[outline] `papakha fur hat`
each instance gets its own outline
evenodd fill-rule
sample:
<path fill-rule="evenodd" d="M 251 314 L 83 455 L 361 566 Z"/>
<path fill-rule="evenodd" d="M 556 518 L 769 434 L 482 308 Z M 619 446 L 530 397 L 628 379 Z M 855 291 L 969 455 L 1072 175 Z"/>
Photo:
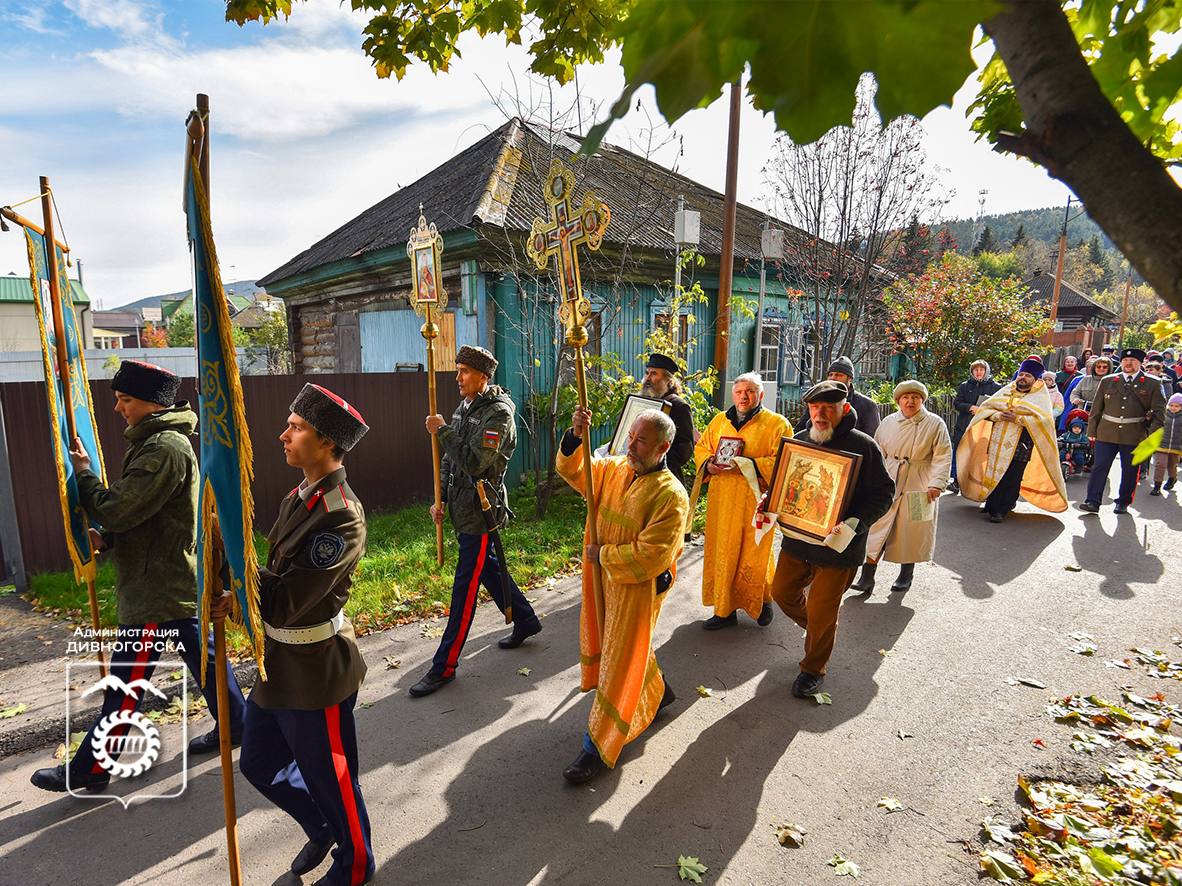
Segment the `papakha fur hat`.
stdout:
<path fill-rule="evenodd" d="M 465 365 L 482 373 L 491 379 L 497 368 L 498 362 L 491 352 L 481 347 L 468 345 L 464 345 L 457 351 L 455 363 Z"/>
<path fill-rule="evenodd" d="M 370 428 L 355 407 L 325 388 L 308 382 L 289 406 L 290 411 L 306 421 L 319 433 L 347 451 L 351 450 Z"/>
<path fill-rule="evenodd" d="M 117 392 L 166 407 L 174 405 L 181 380 L 179 376 L 162 367 L 145 362 L 132 360 L 123 360 L 111 382 L 112 389 Z"/>

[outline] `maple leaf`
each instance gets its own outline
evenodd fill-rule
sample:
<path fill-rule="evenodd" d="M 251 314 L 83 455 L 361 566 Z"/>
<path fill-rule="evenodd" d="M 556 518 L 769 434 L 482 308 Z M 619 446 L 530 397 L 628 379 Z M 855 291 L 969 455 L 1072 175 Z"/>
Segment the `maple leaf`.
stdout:
<path fill-rule="evenodd" d="M 1040 739 L 1034 739 L 1031 743 L 1036 747 L 1042 749 L 1046 749 L 1045 743 Z"/>
<path fill-rule="evenodd" d="M 400 668 L 400 660 L 391 655 L 383 656 L 386 663 L 387 669 L 396 669 Z"/>
<path fill-rule="evenodd" d="M 981 853 L 980 861 L 982 869 L 992 877 L 1002 882 L 1025 879 L 1025 873 L 1013 857 L 1003 852 L 992 850 L 987 850 Z"/>
<path fill-rule="evenodd" d="M 797 848 L 803 846 L 804 838 L 807 833 L 806 829 L 794 823 L 786 823 L 778 827 L 774 826 L 777 838 L 781 845 Z"/>
<path fill-rule="evenodd" d="M 517 675 L 528 676 L 531 672 L 530 668 L 526 667 L 521 667 L 516 671 Z"/>
<path fill-rule="evenodd" d="M 886 808 L 891 812 L 905 808 L 896 798 L 890 797 L 883 797 L 878 800 L 877 806 Z"/>
<path fill-rule="evenodd" d="M 858 865 L 844 858 L 839 854 L 835 854 L 828 862 L 829 866 L 834 867 L 835 873 L 839 876 L 850 876 L 855 879 L 859 877 L 860 873 L 860 869 Z"/>
<path fill-rule="evenodd" d="M 695 857 L 679 856 L 676 865 L 668 864 L 660 864 L 654 865 L 655 868 L 670 867 L 668 868 L 677 867 L 680 879 L 698 883 L 702 882 L 700 875 L 708 870 L 706 866 L 701 864 L 699 858 Z"/>
<path fill-rule="evenodd" d="M 702 697 L 712 697 L 712 690 L 708 688 L 703 685 L 696 686 L 696 690 Z"/>
<path fill-rule="evenodd" d="M 440 626 L 432 626 L 424 625 L 421 631 L 421 635 L 423 638 L 430 639 L 442 637 L 444 632 L 444 628 Z"/>
<path fill-rule="evenodd" d="M 821 705 L 832 705 L 830 694 L 823 692 L 813 693 L 808 695 Z"/>
<path fill-rule="evenodd" d="M 14 717 L 19 714 L 23 713 L 27 708 L 27 703 L 18 703 L 17 705 L 1 709 L 0 710 L 0 719 L 6 719 Z"/>

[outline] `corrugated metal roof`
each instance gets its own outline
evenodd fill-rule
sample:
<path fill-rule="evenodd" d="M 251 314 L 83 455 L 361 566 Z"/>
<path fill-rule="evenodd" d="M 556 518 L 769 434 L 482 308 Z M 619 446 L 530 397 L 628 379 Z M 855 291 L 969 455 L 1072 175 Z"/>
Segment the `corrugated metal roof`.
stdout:
<path fill-rule="evenodd" d="M 0 277 L 0 302 L 33 302 L 33 292 L 28 275 L 5 275 Z M 70 280 L 71 284 L 74 304 L 90 304 L 90 299 L 78 281 Z"/>
<path fill-rule="evenodd" d="M 561 157 L 571 168 L 577 179 L 576 195 L 591 189 L 610 207 L 613 219 L 605 235 L 606 242 L 673 252 L 673 218 L 679 195 L 684 195 L 686 208 L 702 212 L 700 253 L 717 256 L 721 253 L 723 195 L 665 167 L 623 149 L 605 144 L 591 157 L 577 155 L 580 140 L 570 134 L 514 119 L 429 173 L 379 202 L 261 279 L 262 286 L 314 270 L 335 261 L 405 244 L 419 216 L 419 204 L 441 233 L 472 227 L 474 223 L 492 224 L 512 231 L 527 232 L 545 204 L 541 191 L 553 156 Z M 741 204 L 737 208 L 735 261 L 759 261 L 763 212 Z M 773 218 L 772 223 L 799 235 L 799 231 Z"/>
<path fill-rule="evenodd" d="M 1063 279 L 1060 285 L 1058 308 L 1061 310 L 1065 308 L 1081 310 L 1094 313 L 1113 319 L 1118 315 L 1097 302 Z M 1055 276 L 1047 273 L 1035 276 L 1024 284 L 1029 291 L 1029 295 L 1023 300 L 1028 304 L 1045 301 L 1049 304 L 1053 297 Z"/>

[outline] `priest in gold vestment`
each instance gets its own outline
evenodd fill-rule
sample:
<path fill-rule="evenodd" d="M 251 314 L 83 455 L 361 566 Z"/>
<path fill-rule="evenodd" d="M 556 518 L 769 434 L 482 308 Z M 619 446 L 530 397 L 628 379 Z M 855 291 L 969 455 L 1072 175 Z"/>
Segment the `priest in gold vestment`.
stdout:
<path fill-rule="evenodd" d="M 965 432 L 957 449 L 957 474 L 963 497 L 985 503 L 984 510 L 992 522 L 1001 523 L 1020 495 L 1037 508 L 1056 513 L 1067 510 L 1067 495 L 1060 467 L 1051 400 L 1042 377 L 1042 363 L 1029 358 L 1021 366 L 1014 380 L 981 404 Z"/>
<path fill-rule="evenodd" d="M 709 489 L 702 586 L 702 604 L 713 607 L 715 613 L 702 624 L 706 630 L 715 630 L 737 624 L 737 612 L 740 608 L 764 627 L 773 620 L 770 591 L 773 574 L 774 532 L 768 532 L 758 542 L 752 522 L 759 499 L 770 481 L 781 437 L 793 435 L 785 417 L 762 407 L 763 383 L 759 373 L 749 372 L 736 378 L 732 389 L 733 407 L 715 416 L 697 442 L 694 459 Z M 739 456 L 720 460 L 719 443 L 728 439 L 730 450 L 741 444 Z"/>
<path fill-rule="evenodd" d="M 585 545 L 585 562 L 599 562 L 603 593 L 603 624 L 599 625 L 590 568 L 583 571 L 583 600 L 580 617 L 581 691 L 596 690 L 581 754 L 562 774 L 569 783 L 582 784 L 616 762 L 624 745 L 641 734 L 659 710 L 676 699 L 657 664 L 651 641 L 661 607 L 674 578 L 688 512 L 688 500 L 683 484 L 666 468 L 665 457 L 676 431 L 673 422 L 657 409 L 642 413 L 630 427 L 627 455 L 592 460 L 592 479 L 598 504 L 598 546 Z M 557 458 L 557 472 L 584 496 L 584 439 L 592 416 L 589 410 L 576 409 L 571 430 L 564 435 Z"/>

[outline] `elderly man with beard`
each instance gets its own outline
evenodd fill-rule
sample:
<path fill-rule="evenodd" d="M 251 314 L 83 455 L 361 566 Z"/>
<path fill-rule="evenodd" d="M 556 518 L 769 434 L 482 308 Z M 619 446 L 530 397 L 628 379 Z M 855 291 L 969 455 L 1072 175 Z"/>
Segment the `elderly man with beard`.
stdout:
<path fill-rule="evenodd" d="M 1022 363 L 1014 380 L 1003 387 L 979 407 L 959 445 L 956 456 L 962 496 L 974 501 L 984 501 L 983 510 L 993 523 L 1000 523 L 1015 506 L 1020 495 L 1036 507 L 1055 513 L 1067 510 L 1066 492 L 1061 471 L 1050 396 L 1042 379 L 1044 368 L 1040 361 L 1029 358 Z"/>
<path fill-rule="evenodd" d="M 652 353 L 646 362 L 644 379 L 640 391 L 643 396 L 664 400 L 670 403 L 669 416 L 675 425 L 676 433 L 666 457 L 667 468 L 685 485 L 689 486 L 684 470 L 694 457 L 695 433 L 691 408 L 681 396 L 682 388 L 677 376 L 679 367 L 675 360 L 662 354 Z"/>
<path fill-rule="evenodd" d="M 761 376 L 754 371 L 736 377 L 732 390 L 733 406 L 713 419 L 699 439 L 695 452 L 696 461 L 706 472 L 702 478 L 709 483 L 701 602 L 715 611 L 702 625 L 708 631 L 736 625 L 739 608 L 762 626 L 770 625 L 773 615 L 770 592 L 773 555 L 772 532 L 757 539 L 752 522 L 758 502 L 771 477 L 781 438 L 793 434 L 784 417 L 761 406 L 764 394 Z M 721 440 L 742 440 L 739 456 L 720 463 L 717 456 Z"/>
<path fill-rule="evenodd" d="M 656 662 L 651 642 L 657 619 L 675 575 L 688 511 L 688 499 L 683 485 L 666 469 L 666 455 L 676 432 L 672 421 L 660 411 L 650 409 L 636 418 L 630 429 L 626 455 L 591 460 L 592 480 L 597 500 L 597 545 L 585 544 L 585 563 L 598 563 L 602 577 L 603 620 L 600 624 L 590 568 L 584 568 L 580 620 L 581 691 L 596 690 L 581 753 L 562 775 L 571 784 L 581 784 L 596 776 L 605 766 L 613 768 L 624 745 L 642 734 L 659 710 L 676 699 Z M 586 496 L 583 468 L 584 440 L 592 416 L 589 409 L 575 409 L 572 428 L 564 436 L 556 462 L 558 472 L 573 487 Z"/>
<path fill-rule="evenodd" d="M 834 646 L 841 599 L 866 556 L 868 530 L 891 508 L 896 485 L 886 470 L 882 453 L 874 439 L 855 428 L 856 415 L 847 402 L 847 387 L 836 381 L 824 381 L 810 388 L 802 399 L 808 406 L 811 423 L 809 438 L 820 446 L 862 456 L 861 464 L 848 510 L 823 543 L 782 528 L 781 551 L 772 583 L 771 596 L 784 612 L 806 631 L 804 657 L 800 662 L 800 672 L 791 690 L 795 697 L 804 698 L 820 690 Z"/>

